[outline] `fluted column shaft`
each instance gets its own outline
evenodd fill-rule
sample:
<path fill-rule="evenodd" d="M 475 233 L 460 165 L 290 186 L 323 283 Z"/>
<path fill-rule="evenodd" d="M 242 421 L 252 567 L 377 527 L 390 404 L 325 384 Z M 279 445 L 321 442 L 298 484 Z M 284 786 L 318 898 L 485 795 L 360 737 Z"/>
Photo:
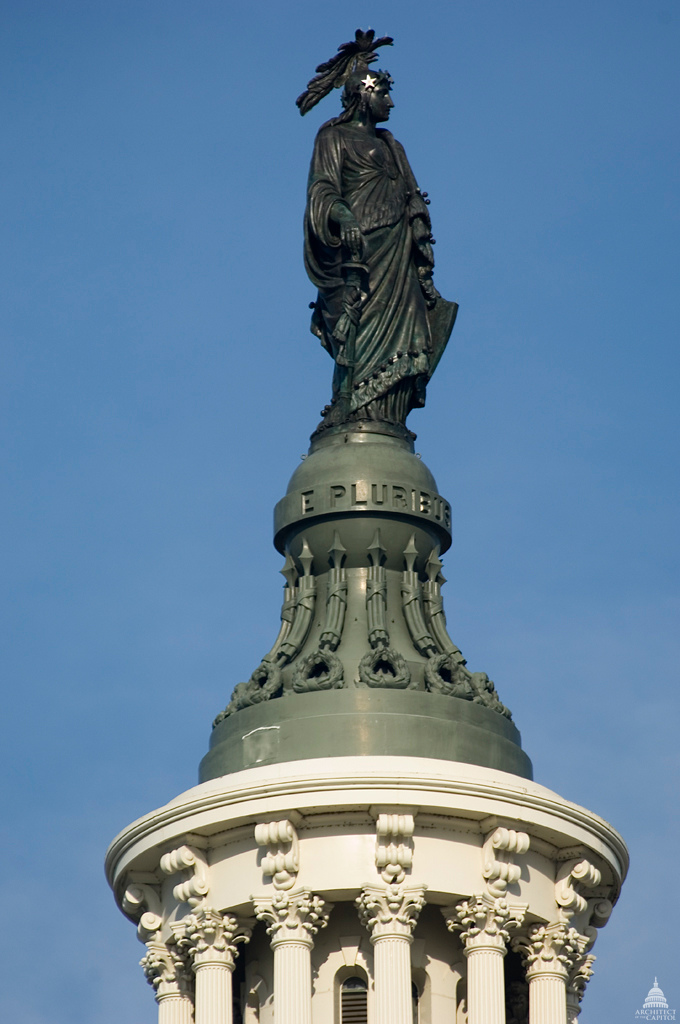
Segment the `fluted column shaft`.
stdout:
<path fill-rule="evenodd" d="M 318 929 L 326 926 L 332 906 L 306 890 L 286 891 L 280 890 L 271 898 L 254 898 L 256 918 L 265 922 L 274 954 L 274 1024 L 311 1024 L 312 1017 L 311 1008 L 311 950 L 313 946 L 313 937 Z"/>
<path fill-rule="evenodd" d="M 222 962 L 205 962 L 195 966 L 195 1024 L 232 1024 L 233 1015 L 232 978 L 232 968 Z"/>
<path fill-rule="evenodd" d="M 528 971 L 527 978 L 529 985 L 529 1024 L 567 1024 L 566 979 L 566 971 L 557 969 L 553 971 L 548 970 Z"/>
<path fill-rule="evenodd" d="M 368 928 L 374 950 L 374 979 L 375 1001 L 374 1024 L 412 1024 L 413 1018 L 412 1010 L 410 949 L 413 931 L 424 902 L 424 887 L 391 884 L 386 886 L 367 886 L 356 901 L 362 923 Z"/>
<path fill-rule="evenodd" d="M 411 988 L 410 937 L 396 936 L 375 937 L 374 942 L 375 1024 L 413 1024 L 413 1018 Z"/>
<path fill-rule="evenodd" d="M 505 944 L 481 944 L 468 947 L 465 951 L 468 965 L 467 979 L 468 1007 L 468 1024 L 505 1024 L 504 962 Z"/>
<path fill-rule="evenodd" d="M 307 943 L 293 940 L 285 940 L 278 942 L 272 942 L 274 953 L 274 1014 L 275 1024 L 311 1024 L 312 1019 L 311 1006 L 311 954 L 312 942 Z"/>
<path fill-rule="evenodd" d="M 176 994 L 169 994 L 162 996 L 157 996 L 158 1006 L 158 1024 L 193 1024 L 194 1020 L 193 1009 L 193 1004 L 191 1000 L 188 996 Z"/>

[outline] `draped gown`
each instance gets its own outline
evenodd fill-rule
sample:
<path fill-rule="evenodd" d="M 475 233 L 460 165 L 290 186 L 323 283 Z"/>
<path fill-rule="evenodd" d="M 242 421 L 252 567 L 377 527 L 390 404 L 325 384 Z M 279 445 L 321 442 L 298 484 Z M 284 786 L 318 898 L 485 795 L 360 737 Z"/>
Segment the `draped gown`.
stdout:
<path fill-rule="evenodd" d="M 430 233 L 429 213 L 402 147 L 386 129 L 377 129 L 375 136 L 351 123 L 329 122 L 322 127 L 317 136 L 310 169 L 305 224 L 305 268 L 319 291 L 310 328 L 335 360 L 340 349 L 333 333 L 343 310 L 344 280 L 341 267 L 348 257 L 341 244 L 336 223 L 331 218 L 332 207 L 339 199 L 351 210 L 361 230 L 364 242 L 363 262 L 368 266 L 368 295 L 363 306 L 355 340 L 355 360 L 349 418 L 385 420 L 403 424 L 410 409 L 424 404 L 425 386 L 449 337 L 457 306 L 438 297 L 435 317 L 427 310 L 420 279 L 431 277 L 433 263 L 431 247 L 414 239 L 413 220 L 421 217 Z M 340 375 L 336 364 L 333 398 L 337 399 Z"/>

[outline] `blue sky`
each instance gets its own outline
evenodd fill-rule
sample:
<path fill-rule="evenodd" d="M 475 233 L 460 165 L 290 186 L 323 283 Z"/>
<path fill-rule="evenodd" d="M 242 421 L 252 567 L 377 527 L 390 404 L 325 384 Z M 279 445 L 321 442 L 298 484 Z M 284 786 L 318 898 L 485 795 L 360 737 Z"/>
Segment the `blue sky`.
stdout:
<path fill-rule="evenodd" d="M 409 418 L 418 446 L 453 508 L 454 544 L 445 562 L 448 625 L 473 670 L 487 671 L 513 713 L 540 782 L 611 820 L 631 846 L 632 868 L 620 902 L 595 949 L 599 957 L 580 1020 L 608 1024 L 632 1020 L 656 974 L 672 1006 L 680 1004 L 677 968 L 678 585 L 678 6 L 670 0 L 402 2 L 343 3 L 77 2 L 24 2 L 0 10 L 3 148 L 0 158 L 3 471 L 3 675 L 7 683 L 2 722 L 5 923 L 0 940 L 8 981 L 0 989 L 0 1017 L 18 1024 L 112 1024 L 155 1021 L 155 1003 L 136 963 L 143 949 L 114 905 L 101 871 L 105 848 L 119 828 L 194 784 L 214 716 L 272 643 L 278 624 L 281 561 L 271 545 L 271 513 L 329 396 L 331 363 L 308 331 L 310 287 L 300 259 L 305 180 L 315 129 L 338 109 L 336 94 L 302 120 L 293 103 L 317 65 L 361 25 L 396 38 L 379 62 L 395 77 L 392 127 L 432 203 L 439 289 L 461 306 L 452 342 L 430 388 L 427 408 Z"/>

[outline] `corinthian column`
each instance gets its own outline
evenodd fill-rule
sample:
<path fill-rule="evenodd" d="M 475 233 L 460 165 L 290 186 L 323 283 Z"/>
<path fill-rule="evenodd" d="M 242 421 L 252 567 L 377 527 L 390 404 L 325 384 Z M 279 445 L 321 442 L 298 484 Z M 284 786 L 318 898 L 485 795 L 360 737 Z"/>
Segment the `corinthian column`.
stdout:
<path fill-rule="evenodd" d="M 191 992 L 191 974 L 185 959 L 176 946 L 166 944 L 155 935 L 147 943 L 147 953 L 140 962 L 148 982 L 154 989 L 159 1008 L 158 1015 L 158 1024 L 192 1024 L 194 1019 Z"/>
<path fill-rule="evenodd" d="M 311 950 L 313 946 L 313 937 L 319 928 L 326 926 L 332 905 L 328 905 L 320 898 L 305 890 L 291 892 L 278 891 L 271 899 L 254 899 L 256 918 L 266 923 L 274 955 L 274 987 L 273 991 L 275 1024 L 311 1024 Z"/>
<path fill-rule="evenodd" d="M 576 959 L 580 956 L 585 940 L 574 928 L 570 928 L 563 921 L 549 925 L 535 925 L 530 928 L 527 937 L 519 936 L 513 944 L 515 949 L 521 953 L 526 967 L 526 976 L 529 983 L 529 1024 L 567 1024 L 567 981 Z"/>
<path fill-rule="evenodd" d="M 467 988 L 468 996 L 468 1024 L 505 1024 L 504 962 L 509 936 L 509 928 L 518 926 L 523 919 L 526 907 L 509 905 L 507 900 L 482 893 L 443 911 L 449 931 L 460 931 L 468 966 Z"/>
<path fill-rule="evenodd" d="M 375 1001 L 374 1024 L 413 1024 L 410 951 L 413 932 L 420 912 L 424 904 L 424 888 L 394 884 L 386 886 L 367 886 L 356 901 L 362 923 L 369 930 L 371 942 L 374 947 L 374 973 Z"/>
<path fill-rule="evenodd" d="M 567 1005 L 567 1024 L 576 1024 L 581 1010 L 581 1003 L 586 986 L 593 973 L 592 966 L 596 958 L 591 954 L 584 952 L 592 943 L 591 937 L 581 936 L 580 950 L 574 959 L 567 981 L 566 999 Z"/>
<path fill-rule="evenodd" d="M 187 919 L 185 933 L 195 977 L 195 1024 L 232 1024 L 233 1012 L 232 975 L 235 964 L 236 944 L 249 941 L 251 930 L 241 926 L 235 916 L 221 913 L 209 907 L 201 906 Z"/>

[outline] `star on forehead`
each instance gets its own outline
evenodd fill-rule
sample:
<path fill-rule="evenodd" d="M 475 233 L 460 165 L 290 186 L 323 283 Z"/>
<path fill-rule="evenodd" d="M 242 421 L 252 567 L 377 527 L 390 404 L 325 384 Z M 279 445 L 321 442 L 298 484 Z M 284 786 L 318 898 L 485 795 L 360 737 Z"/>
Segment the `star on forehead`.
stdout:
<path fill-rule="evenodd" d="M 367 91 L 374 89 L 377 79 L 373 77 L 368 73 L 366 77 L 361 83 Z"/>

